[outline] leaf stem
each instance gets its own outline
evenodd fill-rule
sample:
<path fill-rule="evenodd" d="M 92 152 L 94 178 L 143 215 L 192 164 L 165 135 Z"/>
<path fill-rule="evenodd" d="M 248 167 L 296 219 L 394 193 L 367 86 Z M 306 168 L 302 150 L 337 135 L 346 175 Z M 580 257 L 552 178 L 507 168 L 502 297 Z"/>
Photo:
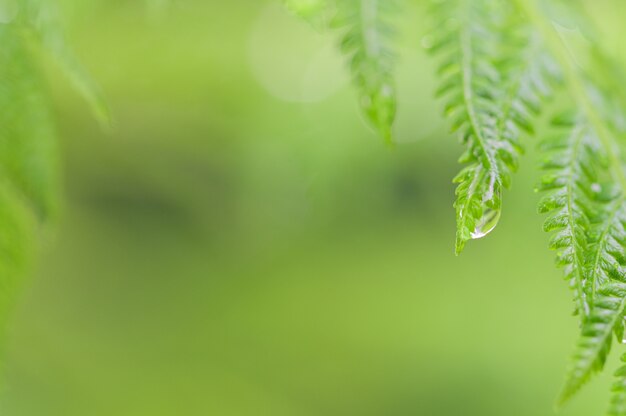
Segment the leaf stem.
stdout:
<path fill-rule="evenodd" d="M 583 270 L 584 266 L 581 262 L 577 252 L 579 249 L 575 229 L 576 220 L 574 212 L 574 199 L 576 178 L 575 165 L 582 147 L 585 133 L 584 129 L 580 128 L 573 132 L 575 143 L 573 147 L 573 154 L 571 155 L 567 185 L 567 211 L 570 235 L 574 248 L 575 277 L 576 281 L 576 289 L 579 293 L 576 294 L 576 299 L 579 304 L 580 312 L 585 319 L 590 313 L 589 302 L 587 298 L 583 281 L 584 281 Z"/>
<path fill-rule="evenodd" d="M 488 171 L 497 171 L 497 165 L 493 160 L 492 151 L 489 147 L 483 134 L 474 104 L 473 81 L 473 58 L 471 29 L 468 24 L 463 24 L 463 28 L 459 31 L 461 50 L 463 90 L 463 98 L 467 111 L 472 130 L 476 137 L 477 142 L 482 149 L 485 156 L 484 164 Z M 466 2 L 466 7 L 471 8 L 470 2 Z"/>

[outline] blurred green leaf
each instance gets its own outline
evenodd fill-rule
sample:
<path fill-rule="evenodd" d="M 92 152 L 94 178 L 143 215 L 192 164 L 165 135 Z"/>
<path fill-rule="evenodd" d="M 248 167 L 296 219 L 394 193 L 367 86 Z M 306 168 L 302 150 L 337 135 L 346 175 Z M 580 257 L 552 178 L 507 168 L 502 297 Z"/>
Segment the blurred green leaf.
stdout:
<path fill-rule="evenodd" d="M 97 120 L 105 126 L 111 125 L 111 115 L 105 98 L 100 88 L 80 62 L 69 45 L 65 35 L 58 7 L 56 0 L 26 0 L 25 23 L 33 32 L 43 47 L 54 59 L 76 89 L 90 106 Z"/>
<path fill-rule="evenodd" d="M 34 64 L 25 40 L 16 24 L 0 26 L 0 42 L 3 46 L 0 50 L 0 177 L 26 198 L 34 211 L 43 219 L 55 214 L 58 204 L 58 166 L 56 140 L 48 102 L 43 92 L 43 83 Z"/>

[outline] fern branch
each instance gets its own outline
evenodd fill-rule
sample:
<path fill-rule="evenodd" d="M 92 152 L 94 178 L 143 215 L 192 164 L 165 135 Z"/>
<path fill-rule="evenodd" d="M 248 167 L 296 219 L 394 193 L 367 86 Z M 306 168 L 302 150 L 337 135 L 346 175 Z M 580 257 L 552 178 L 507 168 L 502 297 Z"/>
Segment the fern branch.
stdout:
<path fill-rule="evenodd" d="M 577 346 L 567 378 L 567 381 L 558 399 L 558 404 L 561 405 L 573 396 L 589 379 L 592 374 L 599 371 L 603 368 L 610 351 L 614 329 L 617 325 L 621 325 L 626 306 L 626 284 L 611 282 L 600 289 L 594 302 L 592 311 L 582 328 L 581 338 Z"/>
<path fill-rule="evenodd" d="M 354 86 L 358 89 L 361 109 L 369 122 L 377 132 L 390 144 L 393 140 L 393 126 L 395 121 L 397 103 L 394 77 L 395 55 L 393 48 L 394 30 L 390 22 L 397 13 L 399 0 L 282 0 L 289 11 L 318 28 L 332 27 L 341 31 L 341 50 L 348 58 Z"/>
<path fill-rule="evenodd" d="M 497 85 L 501 84 L 501 76 L 497 68 L 493 66 L 488 58 L 495 47 L 488 42 L 482 43 L 476 42 L 475 35 L 492 29 L 487 23 L 477 19 L 476 6 L 467 1 L 460 1 L 445 3 L 434 6 L 434 12 L 438 19 L 438 25 L 444 28 L 444 32 L 436 33 L 430 49 L 434 53 L 439 53 L 445 56 L 438 72 L 444 78 L 436 95 L 446 98 L 446 114 L 452 118 L 452 130 L 460 132 L 461 138 L 468 149 L 460 161 L 471 164 L 455 178 L 454 182 L 459 184 L 456 191 L 457 230 L 456 253 L 460 254 L 467 241 L 487 230 L 480 230 L 482 217 L 488 215 L 497 221 L 497 216 L 501 206 L 501 188 L 500 167 L 496 160 L 497 147 L 495 141 L 497 139 L 494 122 L 497 112 L 493 103 L 495 89 L 485 88 L 491 83 Z"/>
<path fill-rule="evenodd" d="M 366 116 L 372 125 L 388 142 L 392 142 L 392 130 L 396 115 L 396 93 L 393 76 L 395 56 L 393 49 L 393 30 L 389 22 L 392 16 L 396 15 L 398 8 L 396 0 L 339 0 L 336 5 L 337 13 L 333 21 L 333 26 L 345 32 L 341 44 L 343 52 L 350 58 L 350 67 L 353 77 L 355 86 L 359 89 L 361 106 Z"/>
<path fill-rule="evenodd" d="M 626 178 L 616 134 L 610 129 L 611 121 L 598 111 L 599 106 L 591 96 L 587 79 L 574 62 L 560 36 L 535 1 L 519 0 L 517 2 L 540 32 L 552 54 L 558 62 L 563 72 L 566 86 L 580 110 L 591 137 L 597 148 L 596 154 L 602 153 L 608 163 L 607 169 L 598 159 L 593 164 L 595 168 L 606 169 L 606 176 L 620 187 L 612 201 L 594 201 L 594 207 L 600 217 L 594 236 L 587 233 L 594 228 L 583 221 L 576 225 L 580 230 L 581 238 L 577 245 L 582 248 L 583 257 L 578 255 L 572 268 L 575 273 L 574 288 L 582 318 L 581 337 L 575 349 L 564 387 L 557 402 L 561 405 L 570 398 L 588 381 L 592 374 L 602 369 L 606 361 L 614 332 L 622 332 L 621 323 L 624 312 L 626 293 L 620 285 L 623 275 L 620 263 L 624 263 L 624 231 L 623 214 L 625 210 L 623 196 L 626 191 Z M 586 176 L 582 182 L 581 196 L 590 186 L 600 187 L 599 183 L 591 182 L 592 178 Z M 583 279 L 581 279 L 581 259 L 585 262 Z"/>
<path fill-rule="evenodd" d="M 558 404 L 563 404 L 577 392 L 593 375 L 604 367 L 611 345 L 613 333 L 623 338 L 623 318 L 626 306 L 626 285 L 624 285 L 624 272 L 622 266 L 626 260 L 626 252 L 624 248 L 626 243 L 626 206 L 622 193 L 607 201 L 597 201 L 596 204 L 600 219 L 589 239 L 587 250 L 589 264 L 586 269 L 583 290 L 587 299 L 591 299 L 591 307 L 589 313 L 583 318 L 580 339 L 574 351 L 564 387 L 559 397 Z"/>
<path fill-rule="evenodd" d="M 624 247 L 626 240 L 626 207 L 622 192 L 602 191 L 599 179 L 609 175 L 605 152 L 598 138 L 583 115 L 573 119 L 561 118 L 560 125 L 567 128 L 569 132 L 566 138 L 550 138 L 545 140 L 542 151 L 552 151 L 545 159 L 544 167 L 552 171 L 542 180 L 542 189 L 552 191 L 540 202 L 540 211 L 553 213 L 546 222 L 545 231 L 557 231 L 551 242 L 551 248 L 559 250 L 558 264 L 565 267 L 565 273 L 574 292 L 575 302 L 582 321 L 581 337 L 574 351 L 564 387 L 558 401 L 560 406 L 570 398 L 590 379 L 591 375 L 603 368 L 610 350 L 613 333 L 619 330 L 626 300 L 620 297 L 626 293 L 622 289 L 623 271 L 621 266 L 626 258 Z"/>
<path fill-rule="evenodd" d="M 525 29 L 515 10 L 489 1 L 458 0 L 435 4 L 434 13 L 438 18 L 438 28 L 426 43 L 433 52 L 444 56 L 438 71 L 443 80 L 437 94 L 446 98 L 445 112 L 452 120 L 452 131 L 459 131 L 467 150 L 459 162 L 470 164 L 454 179 L 458 185 L 456 193 L 457 228 L 456 253 L 460 253 L 468 240 L 484 236 L 495 227 L 499 218 L 502 201 L 502 188 L 510 187 L 511 175 L 517 168 L 522 148 L 518 140 L 523 132 L 532 132 L 531 121 L 548 91 L 546 79 L 548 66 L 545 54 L 537 52 L 538 43 Z M 518 50 L 507 48 L 512 42 L 523 50 L 522 59 Z M 533 51 L 535 59 L 523 59 Z M 494 62 L 493 56 L 503 56 L 500 61 Z"/>
<path fill-rule="evenodd" d="M 603 119 L 594 106 L 584 82 L 585 77 L 579 71 L 558 34 L 551 23 L 541 11 L 535 0 L 516 0 L 521 10 L 523 10 L 539 31 L 546 42 L 548 48 L 559 64 L 563 72 L 565 81 L 569 90 L 588 120 L 605 149 L 611 165 L 611 170 L 615 178 L 620 184 L 622 190 L 626 191 L 626 176 L 621 158 L 621 153 Z"/>
<path fill-rule="evenodd" d="M 586 231 L 590 225 L 592 215 L 588 191 L 597 178 L 594 167 L 596 157 L 591 144 L 588 130 L 582 122 L 577 119 L 570 120 L 561 117 L 553 123 L 567 130 L 555 138 L 549 138 L 542 143 L 542 151 L 547 153 L 542 167 L 549 172 L 542 178 L 539 190 L 550 192 L 540 201 L 539 212 L 551 214 L 543 225 L 546 232 L 556 231 L 550 242 L 550 248 L 558 251 L 557 264 L 565 269 L 565 274 L 573 291 L 577 311 L 585 318 L 590 312 L 589 299 L 586 294 L 584 278 L 587 237 Z"/>

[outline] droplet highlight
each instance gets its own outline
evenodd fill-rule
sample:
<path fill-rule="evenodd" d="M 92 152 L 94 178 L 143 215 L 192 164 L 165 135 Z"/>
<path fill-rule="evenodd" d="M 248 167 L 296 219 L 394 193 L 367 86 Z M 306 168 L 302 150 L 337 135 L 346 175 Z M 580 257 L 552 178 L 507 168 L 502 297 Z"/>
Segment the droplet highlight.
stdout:
<path fill-rule="evenodd" d="M 475 228 L 471 235 L 471 239 L 479 239 L 484 237 L 495 229 L 500 219 L 501 215 L 501 210 L 499 209 L 485 208 L 483 215 L 477 223 Z"/>
<path fill-rule="evenodd" d="M 597 183 L 593 183 L 592 185 L 591 183 L 591 189 L 593 193 L 599 194 L 602 190 L 602 189 L 601 185 Z"/>

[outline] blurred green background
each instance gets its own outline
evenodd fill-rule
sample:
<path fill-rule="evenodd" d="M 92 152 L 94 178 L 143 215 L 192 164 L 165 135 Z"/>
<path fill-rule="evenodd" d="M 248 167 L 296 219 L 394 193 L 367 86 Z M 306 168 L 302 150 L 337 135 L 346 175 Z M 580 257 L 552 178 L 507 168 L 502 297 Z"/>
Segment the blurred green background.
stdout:
<path fill-rule="evenodd" d="M 431 416 L 550 415 L 577 332 L 568 290 L 555 267 L 535 208 L 538 197 L 532 192 L 537 175 L 532 142 L 512 192 L 505 194 L 505 211 L 499 227 L 487 239 L 472 243 L 461 257 L 454 257 L 453 178 L 460 146 L 448 135 L 433 94 L 432 64 L 418 48 L 423 29 L 418 6 L 405 14 L 399 70 L 400 104 L 396 148 L 386 148 L 361 119 L 341 57 L 335 52 L 333 36 L 314 31 L 284 11 L 277 0 L 181 0 L 164 9 L 129 0 L 65 0 L 64 8 L 74 48 L 106 92 L 116 120 L 113 130 L 103 131 L 54 68 L 47 71 L 56 111 L 64 161 L 65 212 L 52 238 L 47 240 L 36 273 L 27 283 L 10 322 L 0 409 L 4 415 L 112 416 L 175 415 L 262 416 Z M 561 415 L 598 415 L 606 404 L 610 373 L 597 378 Z"/>

